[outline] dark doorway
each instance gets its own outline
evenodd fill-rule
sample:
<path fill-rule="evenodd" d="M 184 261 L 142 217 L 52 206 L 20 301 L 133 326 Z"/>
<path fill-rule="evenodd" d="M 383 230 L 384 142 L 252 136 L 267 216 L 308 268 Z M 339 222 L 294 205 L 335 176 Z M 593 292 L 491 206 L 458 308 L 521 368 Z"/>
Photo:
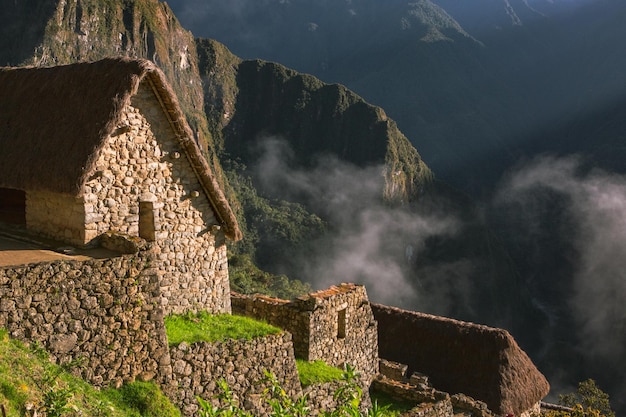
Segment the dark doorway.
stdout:
<path fill-rule="evenodd" d="M 0 188 L 0 222 L 21 225 L 25 225 L 26 223 L 25 209 L 26 205 L 26 197 L 24 191 L 4 188 Z"/>

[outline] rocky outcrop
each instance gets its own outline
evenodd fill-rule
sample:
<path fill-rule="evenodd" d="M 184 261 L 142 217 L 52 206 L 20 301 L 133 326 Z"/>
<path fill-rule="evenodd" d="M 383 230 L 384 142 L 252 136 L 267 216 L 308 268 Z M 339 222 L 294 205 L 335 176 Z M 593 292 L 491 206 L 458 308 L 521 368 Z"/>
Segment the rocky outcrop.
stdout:
<path fill-rule="evenodd" d="M 373 313 L 379 324 L 379 357 L 409 365 L 409 372 L 418 371 L 428 375 L 435 388 L 452 394 L 462 393 L 485 402 L 492 411 L 498 414 L 512 413 L 518 415 L 532 408 L 548 394 L 549 383 L 507 331 L 475 324 L 376 304 L 372 304 Z"/>

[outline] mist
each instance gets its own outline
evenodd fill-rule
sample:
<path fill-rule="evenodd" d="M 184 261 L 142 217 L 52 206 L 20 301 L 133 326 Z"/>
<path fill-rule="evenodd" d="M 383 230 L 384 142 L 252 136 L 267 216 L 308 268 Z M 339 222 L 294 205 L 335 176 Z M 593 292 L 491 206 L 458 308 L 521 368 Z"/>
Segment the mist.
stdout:
<path fill-rule="evenodd" d="M 577 358 L 581 361 L 582 371 L 579 375 L 569 375 L 569 384 L 576 385 L 572 378 L 591 377 L 614 388 L 610 398 L 616 403 L 626 397 L 623 369 L 619 369 L 626 359 L 626 236 L 626 177 L 590 167 L 582 158 L 574 156 L 560 158 L 543 156 L 535 159 L 516 169 L 503 184 L 495 201 L 497 207 L 507 209 L 508 222 L 518 224 L 509 230 L 519 234 L 509 239 L 528 251 L 517 255 L 527 257 L 528 267 L 525 277 L 538 302 L 552 314 L 553 322 L 544 342 L 548 351 L 545 361 L 554 361 L 554 375 L 548 375 L 553 383 L 568 379 L 559 368 L 568 367 L 565 362 Z"/>
<path fill-rule="evenodd" d="M 258 148 L 259 157 L 252 170 L 260 193 L 277 198 L 300 202 L 323 218 L 329 224 L 330 232 L 312 243 L 312 249 L 295 260 L 299 278 L 310 283 L 317 290 L 342 282 L 352 282 L 366 285 L 370 299 L 395 306 L 416 308 L 424 297 L 412 268 L 413 261 L 419 257 L 429 238 L 454 236 L 458 230 L 458 219 L 444 213 L 418 214 L 404 207 L 390 205 L 382 199 L 384 184 L 384 165 L 360 167 L 341 161 L 331 155 L 319 157 L 311 168 L 305 169 L 295 166 L 292 153 L 287 142 L 275 137 L 262 140 Z"/>

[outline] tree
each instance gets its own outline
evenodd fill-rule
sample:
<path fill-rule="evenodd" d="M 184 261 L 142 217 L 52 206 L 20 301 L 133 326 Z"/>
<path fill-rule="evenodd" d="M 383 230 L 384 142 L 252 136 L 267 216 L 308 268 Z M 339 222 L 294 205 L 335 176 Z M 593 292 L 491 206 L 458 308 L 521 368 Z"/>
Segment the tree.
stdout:
<path fill-rule="evenodd" d="M 577 392 L 559 396 L 559 403 L 565 406 L 571 407 L 579 411 L 581 407 L 584 412 L 584 416 L 615 417 L 615 413 L 611 408 L 608 394 L 603 391 L 598 387 L 593 379 L 587 379 L 586 381 L 580 382 L 578 387 Z"/>

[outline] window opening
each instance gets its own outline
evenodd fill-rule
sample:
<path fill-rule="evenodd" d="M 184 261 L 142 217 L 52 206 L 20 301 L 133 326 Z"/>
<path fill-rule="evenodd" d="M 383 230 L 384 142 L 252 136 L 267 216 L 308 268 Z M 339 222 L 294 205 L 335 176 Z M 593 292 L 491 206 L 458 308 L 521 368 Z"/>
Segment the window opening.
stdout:
<path fill-rule="evenodd" d="M 337 338 L 342 339 L 346 337 L 346 310 L 345 308 L 343 309 L 338 311 L 337 322 Z"/>
<path fill-rule="evenodd" d="M 139 202 L 139 236 L 144 239 L 148 241 L 155 241 L 155 220 L 153 204 L 152 202 Z"/>

